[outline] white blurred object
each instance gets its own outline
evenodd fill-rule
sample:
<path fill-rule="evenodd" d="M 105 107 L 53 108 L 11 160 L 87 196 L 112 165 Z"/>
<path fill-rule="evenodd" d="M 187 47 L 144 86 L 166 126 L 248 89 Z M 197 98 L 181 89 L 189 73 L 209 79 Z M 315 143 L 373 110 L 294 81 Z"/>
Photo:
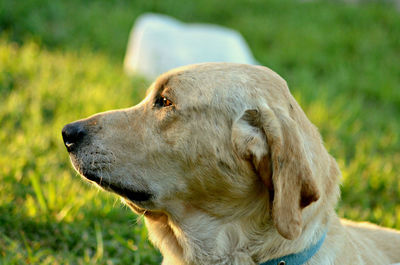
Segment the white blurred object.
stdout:
<path fill-rule="evenodd" d="M 250 64 L 258 64 L 240 33 L 231 29 L 209 24 L 186 24 L 168 16 L 156 14 L 144 14 L 137 19 L 131 32 L 124 62 L 124 69 L 127 74 L 131 75 L 137 73 L 151 79 L 173 68 L 194 63 L 211 62 L 232 62 Z"/>

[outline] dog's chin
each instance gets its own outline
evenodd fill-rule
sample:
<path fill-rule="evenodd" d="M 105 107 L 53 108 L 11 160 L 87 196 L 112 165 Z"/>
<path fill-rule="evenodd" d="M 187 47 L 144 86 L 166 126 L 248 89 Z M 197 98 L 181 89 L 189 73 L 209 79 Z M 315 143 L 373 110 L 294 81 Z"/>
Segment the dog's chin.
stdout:
<path fill-rule="evenodd" d="M 129 187 L 124 187 L 120 184 L 116 184 L 109 181 L 109 180 L 105 179 L 95 172 L 89 171 L 80 171 L 80 173 L 83 177 L 91 182 L 96 184 L 105 190 L 115 193 L 128 200 L 134 203 L 143 203 L 147 202 L 151 200 L 153 196 L 150 192 L 143 190 L 134 189 Z"/>
<path fill-rule="evenodd" d="M 149 219 L 154 220 L 160 220 L 160 218 L 168 218 L 166 213 L 160 210 L 156 210 L 145 208 L 142 207 L 137 204 L 125 199 L 125 202 L 132 211 L 139 215 L 142 215 Z"/>

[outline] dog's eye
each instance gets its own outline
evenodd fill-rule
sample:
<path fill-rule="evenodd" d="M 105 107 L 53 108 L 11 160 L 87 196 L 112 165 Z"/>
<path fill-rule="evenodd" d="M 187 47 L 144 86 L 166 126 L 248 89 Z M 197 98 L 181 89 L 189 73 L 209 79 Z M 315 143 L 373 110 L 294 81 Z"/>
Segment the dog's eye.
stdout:
<path fill-rule="evenodd" d="M 159 96 L 156 100 L 153 106 L 156 107 L 164 107 L 173 106 L 172 101 L 167 98 L 163 96 Z"/>

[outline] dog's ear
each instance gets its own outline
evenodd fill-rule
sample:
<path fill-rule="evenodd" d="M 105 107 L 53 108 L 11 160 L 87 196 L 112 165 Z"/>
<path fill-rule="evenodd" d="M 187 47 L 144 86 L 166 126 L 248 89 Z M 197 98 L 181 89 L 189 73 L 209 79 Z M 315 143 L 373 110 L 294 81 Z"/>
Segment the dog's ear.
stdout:
<path fill-rule="evenodd" d="M 232 133 L 232 141 L 236 151 L 241 158 L 251 161 L 255 169 L 273 196 L 272 211 L 273 222 L 279 233 L 284 237 L 288 239 L 295 239 L 301 234 L 302 228 L 302 209 L 306 207 L 319 198 L 319 192 L 307 157 L 303 139 L 301 139 L 299 128 L 295 121 L 287 114 L 283 110 L 277 109 L 272 109 L 265 105 L 253 109 L 246 110 L 240 118 L 233 124 Z"/>

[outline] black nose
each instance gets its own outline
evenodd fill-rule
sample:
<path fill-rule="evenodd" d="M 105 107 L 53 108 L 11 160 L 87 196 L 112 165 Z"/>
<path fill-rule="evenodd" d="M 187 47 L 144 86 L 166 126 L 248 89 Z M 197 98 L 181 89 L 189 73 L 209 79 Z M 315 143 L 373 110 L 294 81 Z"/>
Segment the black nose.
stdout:
<path fill-rule="evenodd" d="M 62 130 L 62 135 L 64 142 L 65 145 L 68 151 L 69 152 L 70 152 L 77 148 L 77 147 L 84 139 L 87 134 L 87 132 L 84 126 L 83 122 L 79 121 L 75 122 L 65 125 L 63 129 Z"/>

